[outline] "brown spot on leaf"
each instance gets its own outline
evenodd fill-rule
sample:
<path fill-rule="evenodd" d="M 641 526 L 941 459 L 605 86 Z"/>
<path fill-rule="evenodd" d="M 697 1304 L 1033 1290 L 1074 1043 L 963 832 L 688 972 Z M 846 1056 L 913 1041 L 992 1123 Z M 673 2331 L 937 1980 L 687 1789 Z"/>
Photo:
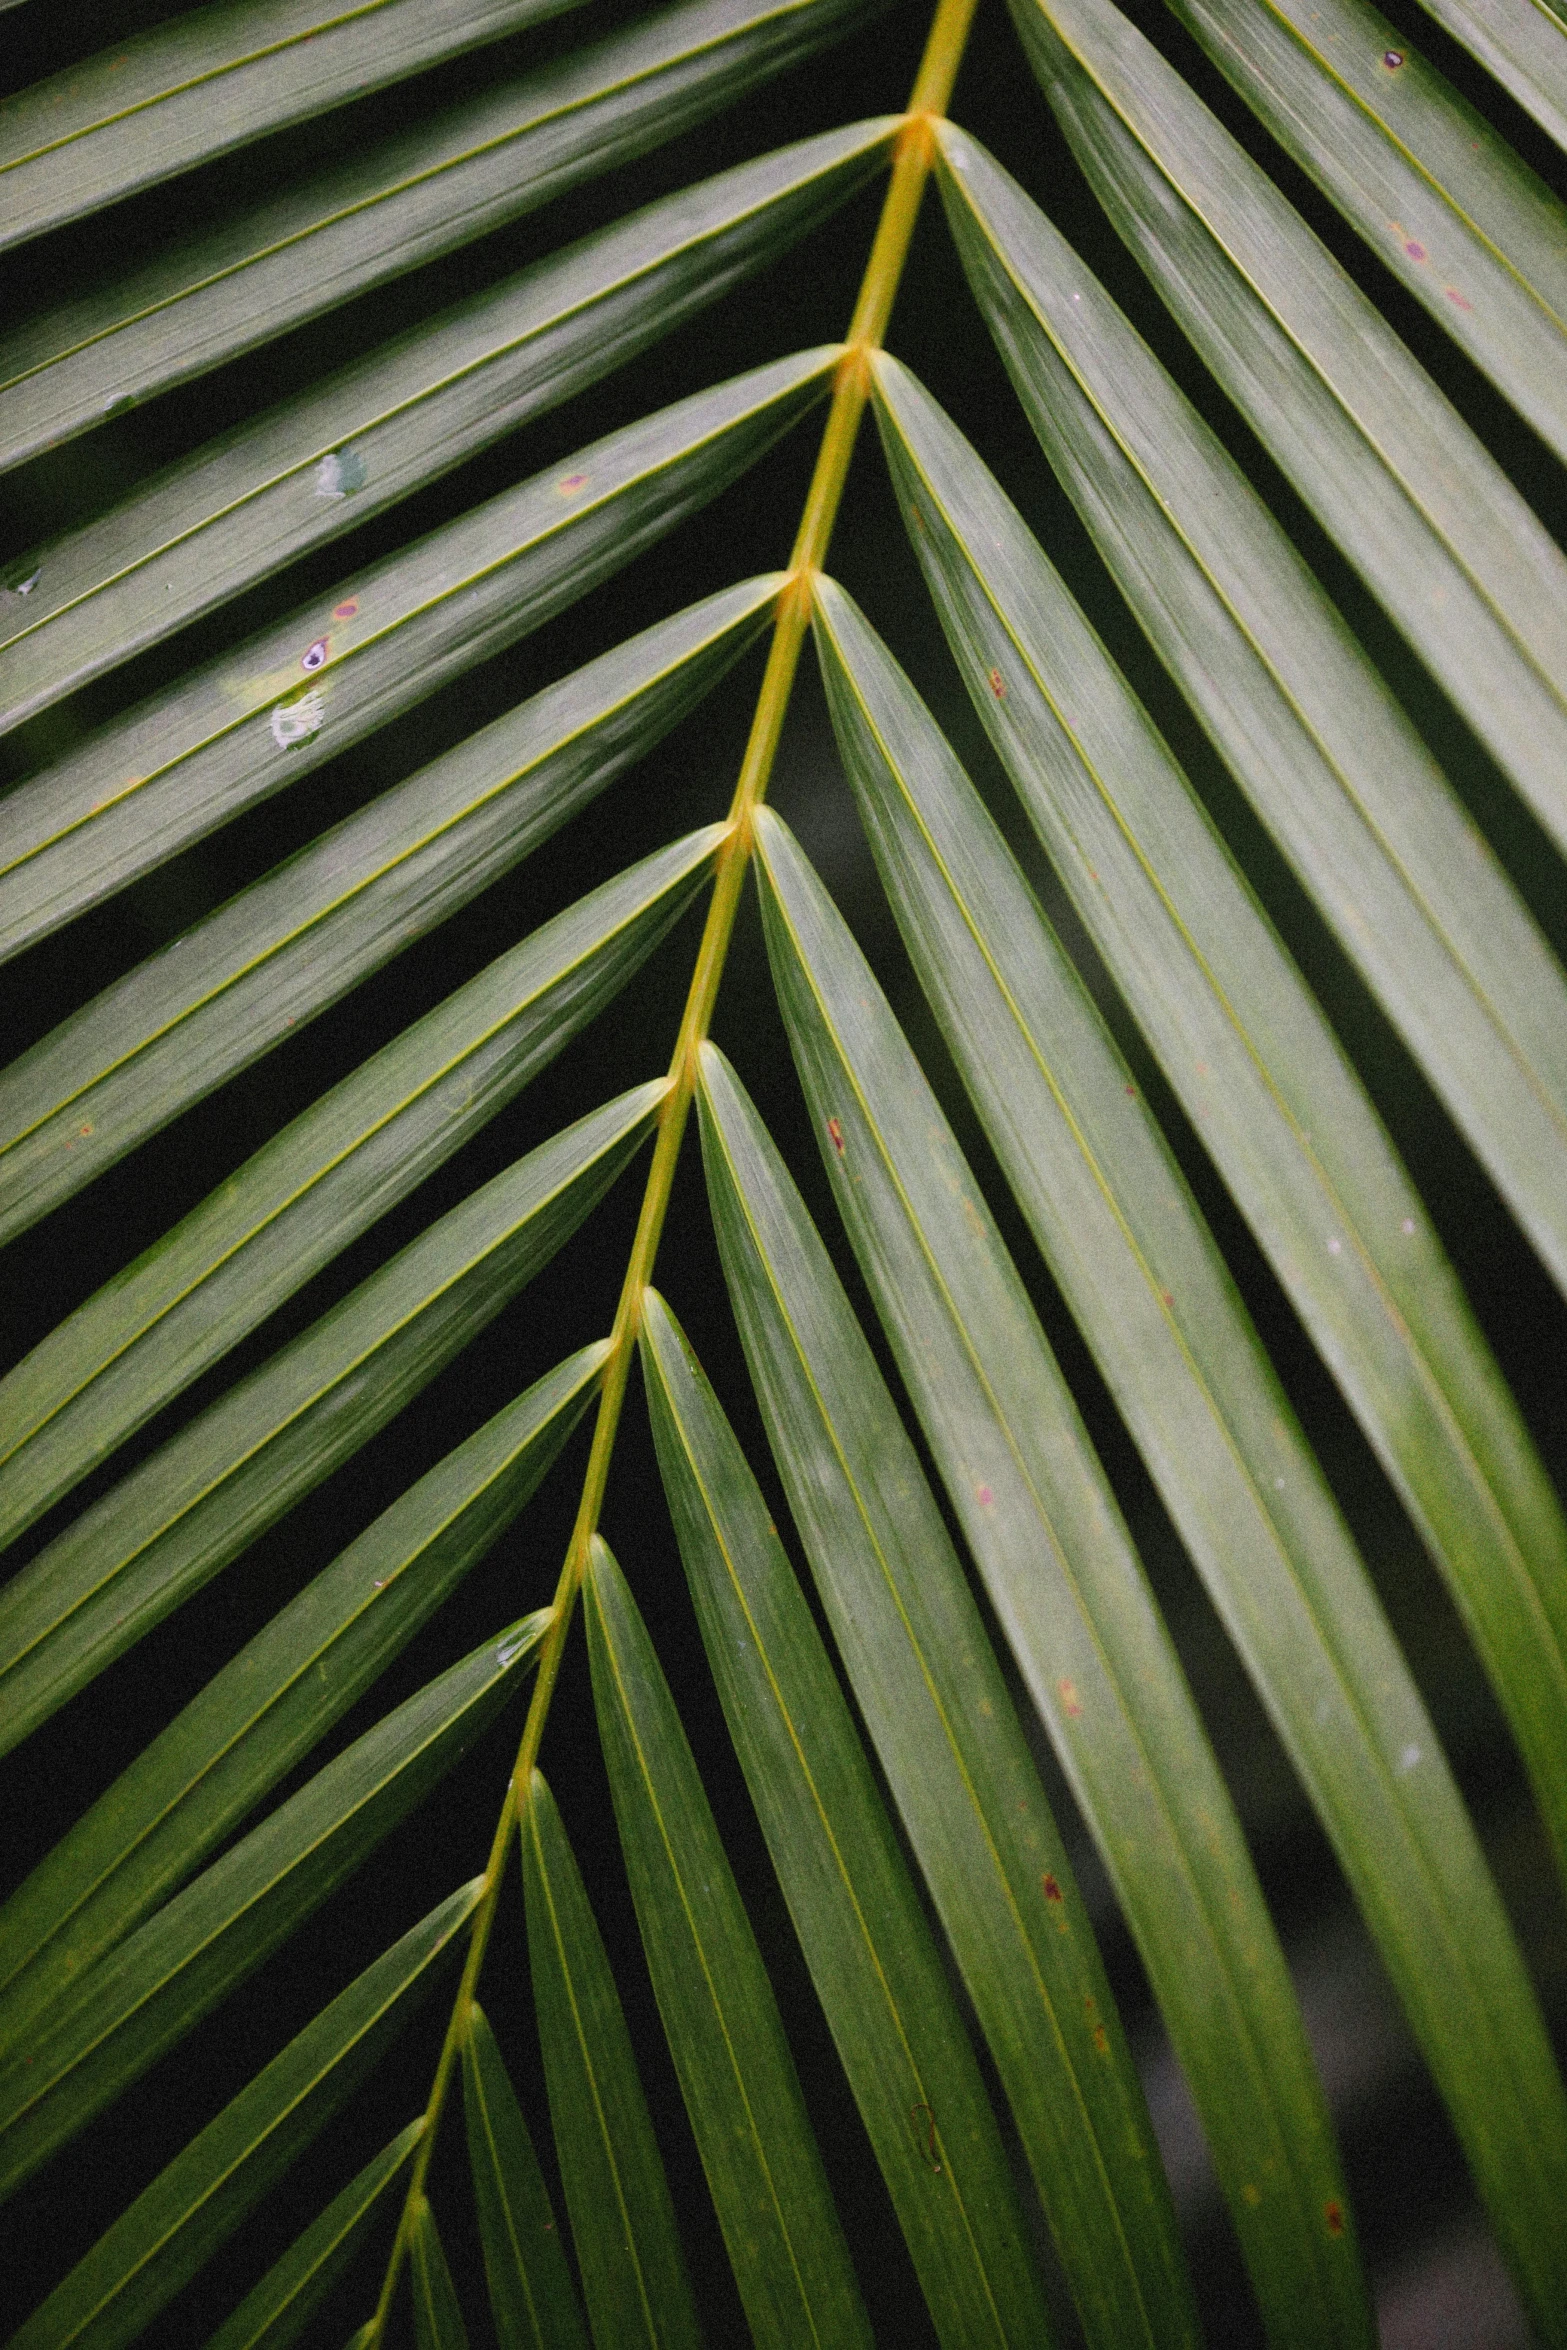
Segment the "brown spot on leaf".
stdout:
<path fill-rule="evenodd" d="M 1066 1715 L 1075 1719 L 1080 1716 L 1083 1710 L 1080 1695 L 1074 1682 L 1069 1678 L 1062 1678 L 1057 1685 Z"/>
<path fill-rule="evenodd" d="M 840 1157 L 844 1150 L 844 1143 L 842 1131 L 839 1121 L 832 1116 L 826 1121 L 827 1131 Z"/>
<path fill-rule="evenodd" d="M 999 668 L 992 667 L 989 671 L 987 681 L 993 695 L 998 701 L 1006 699 L 1006 685 Z"/>
<path fill-rule="evenodd" d="M 1041 1880 L 1044 1897 L 1049 1902 L 1060 1904 L 1064 1898 L 1058 1882 L 1053 1873 L 1045 1872 Z"/>
<path fill-rule="evenodd" d="M 935 2122 L 933 2109 L 928 2103 L 920 2102 L 911 2107 L 911 2115 L 921 2142 L 921 2155 L 934 2175 L 941 2175 L 943 2167 L 936 2148 Z M 921 2124 L 919 2118 L 922 2114 L 927 2119 Z"/>
<path fill-rule="evenodd" d="M 1344 2233 L 1345 2223 L 1343 2210 L 1337 2200 L 1330 2199 L 1324 2206 L 1326 2221 L 1329 2233 L 1336 2237 Z"/>

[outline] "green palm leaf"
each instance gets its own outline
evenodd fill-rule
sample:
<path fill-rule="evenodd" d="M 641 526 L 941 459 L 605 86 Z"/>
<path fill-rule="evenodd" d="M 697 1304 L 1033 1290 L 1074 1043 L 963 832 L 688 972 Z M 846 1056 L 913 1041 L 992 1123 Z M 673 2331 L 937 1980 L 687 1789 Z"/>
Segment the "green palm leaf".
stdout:
<path fill-rule="evenodd" d="M 0 1668 L 5 1674 L 7 1742 L 21 1738 L 215 1573 L 388 1420 L 549 1259 L 606 1191 L 644 1139 L 665 1089 L 655 1080 L 548 1141 L 453 1211 L 80 1515 L 10 1582 L 0 1602 Z"/>
<path fill-rule="evenodd" d="M 502 2350 L 586 2350 L 583 2325 L 550 2200 L 527 2127 L 493 2034 L 476 2003 L 470 2010 L 463 2042 L 463 2099 L 468 2145 L 493 2319 Z"/>
<path fill-rule="evenodd" d="M 0 2070 L 0 2192 L 9 2192 L 109 2100 L 117 2096 L 260 1963 L 347 1876 L 495 1718 L 536 1646 L 537 1625 L 518 1625 L 493 1637 L 382 1720 L 94 1968 L 53 2009 L 33 2048 Z"/>
<path fill-rule="evenodd" d="M 880 363 L 881 415 L 915 539 L 972 696 L 1077 909 L 1187 1111 L 1414 1517 L 1472 1630 L 1525 1752 L 1560 1854 L 1567 1858 L 1567 1526 L 1405 1172 L 1324 1020 L 1180 771 L 1015 512 L 959 435 L 909 376 Z"/>
<path fill-rule="evenodd" d="M 1567 1280 L 1567 979 L 1428 752 L 1259 498 L 1064 241 L 974 142 L 948 134 L 943 191 L 971 279 L 1034 427 L 1133 609 L 1257 810 L 1557 1277 Z"/>
<path fill-rule="evenodd" d="M 652 1292 L 643 1337 L 655 1437 L 710 1662 L 798 1933 L 900 2218 L 923 2272 L 942 2257 L 930 2182 L 938 2133 L 944 2163 L 960 2155 L 979 2093 L 956 2012 L 828 1657 L 739 1446 L 674 1317 Z M 1090 2339 L 1113 2343 L 1189 2341 L 1194 2321 L 1159 2173 L 1148 2159 L 1146 2117 L 1126 2063 L 1112 2000 L 1082 1919 L 1072 1879 L 1040 1873 L 1056 1934 L 1031 1939 L 1037 2008 L 1024 1996 L 1007 2011 L 980 1972 L 969 1976 Z"/>
<path fill-rule="evenodd" d="M 1549 2213 L 1567 2191 L 1567 2107 L 1526 1973 L 1428 1716 L 1332 1503 L 1194 1211 L 1170 1213 L 1184 1186 L 1164 1152 L 1149 1151 L 1139 1183 L 1121 1193 L 1086 1141 L 1127 1088 L 1124 1066 L 1063 969 L 1041 986 L 1054 947 L 1003 844 L 906 684 L 842 596 L 826 598 L 821 626 L 846 762 L 877 831 L 894 904 L 987 1122 L 1041 1241 L 1355 1888 L 1517 2269 L 1542 2310 L 1563 2298 Z M 838 1119 L 845 1150 L 829 1162 L 859 1254 L 906 1363 L 922 1345 L 931 1370 L 906 1372 L 959 1512 L 974 1519 L 968 1493 L 984 1444 L 959 1421 L 965 1366 L 931 1344 L 935 1313 L 917 1308 L 919 1280 L 940 1281 L 974 1343 L 978 1378 L 1003 1393 L 1023 1349 L 1007 1337 L 1001 1280 L 981 1302 L 963 1298 L 961 1226 L 978 1218 L 972 1178 L 923 1089 L 916 1065 L 846 933 L 806 868 L 767 844 L 764 867 L 779 913 L 770 928 L 797 1055 L 819 1126 L 829 1103 L 854 1102 Z M 1119 1165 L 1143 1121 L 1134 1105 L 1116 1117 Z M 886 1162 L 880 1182 L 849 1151 L 855 1132 Z M 1522 2181 L 1540 2182 L 1543 2202 L 1530 2217 L 1518 2209 Z M 1039 1406 L 1012 1413 L 1016 1431 L 1045 1420 Z M 984 1562 L 988 1509 L 968 1538 Z M 949 877 L 955 864 L 973 878 L 961 896 Z M 965 1417 L 984 1427 L 977 1392 Z"/>
<path fill-rule="evenodd" d="M 1567 24 L 1546 0 L 1423 0 L 1431 16 L 1487 66 L 1504 88 L 1553 136 L 1559 146 L 1567 150 Z"/>
<path fill-rule="evenodd" d="M 7 1380 L 3 1410 L 10 1434 L 0 1472 L 0 1528 L 13 1535 L 316 1269 L 372 1223 L 493 1116 L 622 989 L 689 901 L 717 846 L 716 827 L 655 855 L 541 928 L 315 1104 L 186 1219 L 173 1240 L 164 1242 L 72 1317 Z"/>
<path fill-rule="evenodd" d="M 1501 138 L 1364 0 L 1336 0 L 1308 10 L 1299 0 L 1281 0 L 1268 11 L 1220 0 L 1175 0 L 1183 21 L 1262 120 L 1398 277 L 1560 455 L 1567 443 L 1567 211 Z"/>
<path fill-rule="evenodd" d="M 521 1830 L 529 1948 L 553 2129 L 587 2310 L 597 2350 L 672 2350 L 701 2342 L 669 2192 L 608 1959 L 556 1807 L 542 1776 L 535 1773 Z"/>
<path fill-rule="evenodd" d="M 115 351 L 100 400 L 134 399 L 217 363 L 535 208 L 589 176 L 605 172 L 673 136 L 845 30 L 867 10 L 867 0 L 687 0 L 542 72 L 505 84 L 197 239 L 43 323 L 12 343 L 0 382 L 15 383 L 92 345 Z M 8 242 L 40 232 L 63 195 L 67 216 L 95 195 L 71 149 L 43 142 L 36 152 L 37 210 L 18 194 Z M 113 192 L 161 175 L 165 154 L 156 113 L 128 118 L 133 172 Z M 19 178 L 29 167 L 24 124 L 15 158 Z M 55 114 L 52 98 L 40 96 L 39 113 Z M 112 137 L 104 143 L 104 161 L 113 173 Z"/>
<path fill-rule="evenodd" d="M 880 159 L 893 126 L 879 122 L 726 175 L 695 204 L 684 195 L 528 273 L 501 297 L 489 293 L 182 463 L 84 531 L 22 559 L 33 582 L 0 641 L 0 705 L 9 701 L 13 723 L 103 669 L 133 644 L 152 642 L 278 567 L 342 534 L 592 381 L 775 254 L 851 193 Z M 602 477 L 602 452 L 585 453 L 577 470 Z M 329 638 L 308 671 L 318 675 L 336 649 Z"/>
<path fill-rule="evenodd" d="M 829 903 L 777 819 L 768 817 L 762 847 L 766 918 L 775 975 L 816 1128 L 825 1135 L 837 1197 L 938 1466 L 1017 1662 L 1116 1882 L 1199 2106 L 1263 2306 L 1279 2338 L 1359 2339 L 1361 2284 L 1343 2241 L 1343 2185 L 1300 2021 L 1245 1850 L 1165 1633 L 1053 1360 L 949 1133 L 853 949 L 832 926 Z M 1159 1720 L 1158 1752 L 1136 1724 L 1139 1712 Z"/>
<path fill-rule="evenodd" d="M 411 2235 L 411 2276 L 415 2340 L 419 2350 L 468 2350 L 468 2337 L 451 2275 L 429 2203 L 422 2195 L 415 2204 Z"/>
<path fill-rule="evenodd" d="M 813 354 L 687 402 L 579 453 L 578 462 L 501 497 L 337 589 L 100 735 L 10 798 L 0 819 L 0 943 L 12 953 L 252 804 L 299 780 L 317 764 L 569 604 L 723 488 L 820 394 L 827 356 Z M 319 643 L 329 656 L 319 685 L 302 674 L 301 661 Z"/>
<path fill-rule="evenodd" d="M 778 583 L 768 578 L 722 594 L 659 625 L 501 719 L 331 831 L 103 995 L 10 1066 L 0 1084 L 0 1189 L 8 1147 L 35 1170 L 73 1145 L 69 1180 L 81 1182 L 308 1021 L 426 930 L 456 911 L 544 840 L 709 692 L 767 617 Z M 22 1187 L 36 1197 L 36 1173 Z"/>
<path fill-rule="evenodd" d="M 1136 22 L 1105 0 L 227 0 L 1 5 L 14 92 L 0 95 L 0 456 L 16 518 L 0 560 L 0 936 L 15 1043 L 0 1076 L 0 1245 L 16 1336 L 0 1382 L 0 1725 L 16 1863 L 0 1894 L 0 2159 L 31 2350 L 154 2341 L 206 2319 L 218 2350 L 309 2345 L 684 2350 L 710 2340 L 1314 2349 L 1399 2334 L 1401 2280 L 1457 2229 L 1494 2296 L 1567 2350 L 1567 2118 L 1550 1857 L 1567 1858 L 1567 1534 L 1551 1368 L 1567 1339 L 1567 559 L 1558 524 L 1567 403 L 1567 26 L 1558 0 L 1431 0 L 1428 44 L 1366 0 L 1183 0 Z M 325 1974 L 303 2031 L 263 2029 L 295 1929 Z M 528 1123 L 526 1156 L 464 1181 L 460 1153 L 501 1110 Z M 381 1957 L 344 1990 L 333 1926 L 382 1905 Z M 442 1957 L 458 1957 L 442 2017 L 385 2054 Z M 812 634 L 838 758 L 791 697 Z M 1386 1988 L 1335 1999 L 1317 2076 L 1327 1948 Z M 224 2074 L 224 2000 L 280 2055 Z M 1397 2074 L 1398 2194 L 1377 2170 Z M 606 1197 L 646 1141 L 639 1205 Z M 821 402 L 815 466 L 789 434 Z"/>
<path fill-rule="evenodd" d="M 1016 0 L 1018 24 L 1085 173 L 1157 289 L 1243 416 L 1558 843 L 1567 840 L 1567 558 L 1366 296 L 1355 287 L 1280 193 L 1152 47 L 1106 0 Z"/>
<path fill-rule="evenodd" d="M 1029 2037 L 1063 2030 L 1042 1990 L 1056 1975 L 1053 1881 L 1070 1917 L 1078 1897 L 1002 1679 L 914 1454 L 814 1228 L 754 1109 L 714 1050 L 707 1048 L 702 1099 L 709 1182 L 729 1287 L 778 1466 L 856 1695 L 949 1938 L 980 1999 L 999 1974 L 992 1950 L 1011 1946 L 1010 1991 L 995 2026 L 1017 2044 L 1025 2001 L 1037 2010 Z M 1108 1845 L 1133 1847 L 1145 1882 L 1159 1865 L 1160 1899 L 1139 1917 L 1130 1881 L 1122 1880 L 1165 2000 L 1190 2016 L 1175 2025 L 1189 2072 L 1225 2081 L 1222 2162 L 1248 2217 L 1267 2196 L 1292 2197 L 1300 2223 L 1291 2242 L 1275 2209 L 1254 2239 L 1275 2260 L 1320 2338 L 1357 2340 L 1360 2283 L 1342 2225 L 1343 2187 L 1293 2000 L 1237 1833 L 1224 1834 L 1225 1798 L 1149 1606 L 1122 1607 L 1122 1630 L 1145 1688 L 1159 1674 L 1163 1741 L 1187 1711 L 1179 1764 L 1163 1787 L 1116 1700 L 1107 1622 L 1073 1628 L 1066 1606 L 1036 1627 L 1039 1518 L 1034 1512 L 1031 1593 L 990 1582 L 990 1595 L 1052 1728 L 1063 1706 L 1084 1723 L 1068 1759 L 1076 1792 Z M 964 2210 L 979 2275 L 1007 2321 L 1026 2309 L 1005 2235 L 987 2245 Z M 976 1506 L 992 1512 L 1003 1470 L 989 1463 Z M 1250 2110 L 1232 2093 L 1237 2066 L 1251 2055 Z M 1341 2214 L 1340 2233 L 1329 2246 L 1322 2215 L 1328 2202 Z M 1052 1665 L 1043 1690 L 1038 1667 L 1048 1638 Z M 975 2205 L 1006 2211 L 993 2187 Z"/>
<path fill-rule="evenodd" d="M 340 494 L 316 481 L 317 465 L 272 521 L 266 503 L 245 494 L 242 466 L 237 512 L 218 515 L 216 544 L 199 526 L 206 505 L 200 483 L 180 475 L 32 561 L 26 600 L 8 597 L 14 616 L 0 645 L 0 728 L 14 726 L 125 657 L 213 607 L 327 535 L 319 513 Z M 492 574 L 503 549 L 531 575 L 535 620 L 629 558 L 644 531 L 654 536 L 672 520 L 671 504 L 710 496 L 741 452 L 733 444 L 762 408 L 774 433 L 805 405 L 836 353 L 816 351 L 761 370 L 627 429 L 505 496 L 469 523 L 484 531 L 483 569 Z M 245 676 L 235 697 L 249 710 L 275 703 L 267 724 L 275 765 L 302 738 L 324 730 L 339 694 L 338 662 L 381 640 L 391 617 L 369 580 L 323 618 L 322 628 L 268 674 Z M 348 697 L 351 702 L 367 690 L 362 661 Z M 449 563 L 441 560 L 435 574 L 449 593 Z M 507 580 L 507 602 L 514 605 L 519 582 Z M 506 634 L 521 633 L 513 610 Z"/>
<path fill-rule="evenodd" d="M 476 1881 L 450 1897 L 355 1980 L 171 2163 L 15 2336 L 16 2350 L 104 2349 L 131 2340 L 204 2264 L 377 2061 L 408 2018 L 410 2006 L 431 1989 L 430 1973 L 473 1912 L 481 1889 Z M 386 2178 L 396 2174 L 412 2145 L 407 2132 L 380 2160 Z"/>
<path fill-rule="evenodd" d="M 431 1616 L 532 1495 L 589 1400 L 605 1351 L 603 1346 L 584 1348 L 491 1420 L 390 1507 L 228 1664 L 140 1755 L 0 1908 L 0 2047 L 16 2044 L 26 2024 L 196 1868 L 209 1850 L 314 1746 Z"/>
<path fill-rule="evenodd" d="M 0 118 L 0 172 L 11 174 L 9 236 L 24 238 L 278 127 L 549 15 L 571 0 L 476 0 L 432 18 L 408 0 L 355 0 L 333 6 L 307 0 L 250 0 L 246 6 L 207 10 L 135 38 L 122 49 L 13 99 Z"/>
<path fill-rule="evenodd" d="M 424 2128 L 422 2121 L 411 2124 L 358 2174 L 265 2276 L 212 2339 L 208 2350 L 282 2350 L 299 2336 L 320 2303 L 355 2256 L 370 2225 L 415 2152 Z"/>
<path fill-rule="evenodd" d="M 274 531 L 292 529 L 292 548 L 331 537 L 591 382 L 783 251 L 850 195 L 879 160 L 893 126 L 873 123 L 836 131 L 720 175 L 696 194 L 666 199 L 489 289 L 198 456 L 154 498 L 135 501 L 137 517 L 236 548 L 249 539 L 253 560 L 256 520 L 269 511 Z M 6 349 L 0 345 L 0 466 L 19 463 L 157 385 L 125 373 L 127 328 L 90 338 L 8 382 Z M 156 345 L 167 367 L 167 338 Z"/>
<path fill-rule="evenodd" d="M 596 1540 L 584 1591 L 596 1704 L 627 1870 L 664 2026 L 757 2350 L 807 2343 L 856 2350 L 871 2337 L 763 1964 L 668 1687 L 630 1591 L 606 1545 Z"/>

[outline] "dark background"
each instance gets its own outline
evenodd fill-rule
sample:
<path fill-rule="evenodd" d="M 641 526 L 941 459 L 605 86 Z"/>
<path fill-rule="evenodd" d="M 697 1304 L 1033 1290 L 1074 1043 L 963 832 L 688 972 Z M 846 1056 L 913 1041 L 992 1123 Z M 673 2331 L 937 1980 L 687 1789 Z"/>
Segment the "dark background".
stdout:
<path fill-rule="evenodd" d="M 822 697 L 808 656 L 789 716 L 772 801 L 798 831 L 870 956 L 970 1151 L 1141 1544 L 1255 1849 L 1334 2106 L 1390 2350 L 1522 2344 L 1526 2336 L 1447 2127 L 1329 1851 L 1019 1220 L 912 983 L 837 767 Z M 1328 1008 L 1412 1168 L 1559 1485 L 1567 1457 L 1562 1302 L 1163 678 L 1049 473 L 963 287 L 934 195 L 927 199 L 889 336 L 1006 483 L 1191 772 Z M 761 651 L 751 653 L 692 720 L 526 865 L 274 1053 L 140 1148 L 0 1260 L 5 1362 L 14 1360 L 258 1145 L 412 1019 L 575 896 L 660 842 L 722 814 L 748 725 Z M 1371 1565 L 1474 1810 L 1560 2046 L 1567 2025 L 1567 1920 L 1513 1749 L 1436 1576 L 1396 1500 L 1100 974 L 1001 783 L 920 588 L 871 432 L 860 442 L 832 552 L 832 566 L 906 663 L 1006 828 L 1149 1088 Z M 8 1888 L 206 1678 L 419 1474 L 563 1354 L 609 1327 L 635 1215 L 644 1161 L 543 1275 L 374 1443 L 73 1704 L 5 1766 L 3 1881 Z M 700 517 L 538 633 L 44 944 L 7 973 L 5 1052 L 19 1051 L 107 981 L 327 826 L 542 685 L 726 581 L 787 560 L 819 425 L 812 419 Z M 662 151 L 102 428 L 0 483 L 5 566 L 187 450 L 469 292 L 652 197 L 833 122 L 898 109 L 925 37 L 925 0 L 903 0 L 851 40 Z M 450 1888 L 482 1867 L 521 1719 L 516 1709 L 271 1965 L 49 2169 L 12 2206 L 3 2314 L 20 2317 L 205 2119 L 362 1967 Z M 881 200 L 877 186 L 766 274 L 593 390 L 295 566 L 0 743 L 7 779 L 27 775 L 99 723 L 356 569 L 639 414 L 787 350 L 842 334 Z M 982 0 L 952 109 L 1047 206 L 1274 505 L 1402 697 L 1560 951 L 1567 913 L 1561 861 L 1217 393 L 1098 212 L 1025 67 L 1000 0 Z M 693 1738 L 783 2009 L 879 2339 L 923 2346 L 934 2338 L 791 1932 L 712 1697 L 634 1381 L 604 1510 Z M 17 1548 L 19 1565 L 84 1501 L 486 1178 L 599 1101 L 666 1065 L 701 916 L 685 921 L 608 1018 Z M 574 45 L 628 13 L 598 3 L 121 205 L 7 259 L 0 316 L 16 319 L 451 99 Z M 592 1722 L 583 1644 L 575 1639 L 549 1722 L 545 1765 L 621 1979 L 711 2341 L 743 2340 L 744 2328 L 647 1986 Z M 1036 1741 L 1148 2083 L 1212 2340 L 1245 2347 L 1260 2338 L 1233 2242 L 1184 2092 L 1128 1938 L 1043 1739 Z M 1567 480 L 1515 418 L 1263 134 L 1156 0 L 1130 8 L 1369 291 L 1559 536 L 1567 536 Z M 452 1977 L 366 2089 L 152 2335 L 161 2345 L 200 2340 L 369 2154 L 423 2107 Z M 523 1518 L 299 1777 L 497 1627 L 549 1596 L 576 1503 L 586 1423 Z M 714 1030 L 782 1141 L 853 1293 L 864 1304 L 813 1156 L 749 898 L 733 944 Z M 727 1308 L 690 1137 L 657 1269 L 784 1523 Z M 7 90 L 173 12 L 131 0 L 0 13 L 0 74 Z M 516 1878 L 508 1882 L 481 1992 L 549 2167 Z M 1401 38 L 1418 45 L 1561 188 L 1561 158 L 1411 0 L 1395 0 Z M 457 2115 L 450 2115 L 431 2177 L 475 2341 L 486 2339 Z M 369 2312 L 379 2249 L 311 2335 L 332 2342 Z"/>

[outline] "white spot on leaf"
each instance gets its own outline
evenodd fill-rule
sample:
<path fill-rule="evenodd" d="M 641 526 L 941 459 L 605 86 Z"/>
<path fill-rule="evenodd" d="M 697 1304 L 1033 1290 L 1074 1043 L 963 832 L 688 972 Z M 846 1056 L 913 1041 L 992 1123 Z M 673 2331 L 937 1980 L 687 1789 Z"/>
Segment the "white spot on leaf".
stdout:
<path fill-rule="evenodd" d="M 312 688 L 292 701 L 278 704 L 270 713 L 270 728 L 274 742 L 280 750 L 287 751 L 308 740 L 321 730 L 325 716 L 325 701 L 320 689 Z"/>
<path fill-rule="evenodd" d="M 316 494 L 321 497 L 339 499 L 353 495 L 365 486 L 366 470 L 363 458 L 352 449 L 327 452 L 316 467 L 314 477 Z"/>

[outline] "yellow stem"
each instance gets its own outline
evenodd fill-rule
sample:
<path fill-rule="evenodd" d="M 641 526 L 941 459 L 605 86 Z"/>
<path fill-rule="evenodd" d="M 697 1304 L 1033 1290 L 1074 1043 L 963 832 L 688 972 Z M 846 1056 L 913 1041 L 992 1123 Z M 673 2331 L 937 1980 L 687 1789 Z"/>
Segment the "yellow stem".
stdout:
<path fill-rule="evenodd" d="M 525 1728 L 494 1837 L 461 1980 L 436 2069 L 401 2220 L 365 2350 L 380 2343 L 405 2252 L 414 2208 L 424 2188 L 442 2107 L 463 2038 L 493 1918 L 510 1837 L 526 1803 L 592 1536 L 596 1533 L 634 1350 L 695 1086 L 699 1048 L 707 1035 L 753 845 L 753 819 L 768 786 L 812 609 L 814 582 L 825 560 L 870 385 L 869 356 L 883 341 L 934 152 L 934 126 L 946 110 L 977 0 L 939 0 L 895 151 L 889 185 L 836 376 L 829 412 L 779 602 L 768 659 L 716 866 L 712 896 L 676 1041 L 645 1190 L 600 1384 L 599 1407 L 579 1507 L 541 1649 Z"/>

